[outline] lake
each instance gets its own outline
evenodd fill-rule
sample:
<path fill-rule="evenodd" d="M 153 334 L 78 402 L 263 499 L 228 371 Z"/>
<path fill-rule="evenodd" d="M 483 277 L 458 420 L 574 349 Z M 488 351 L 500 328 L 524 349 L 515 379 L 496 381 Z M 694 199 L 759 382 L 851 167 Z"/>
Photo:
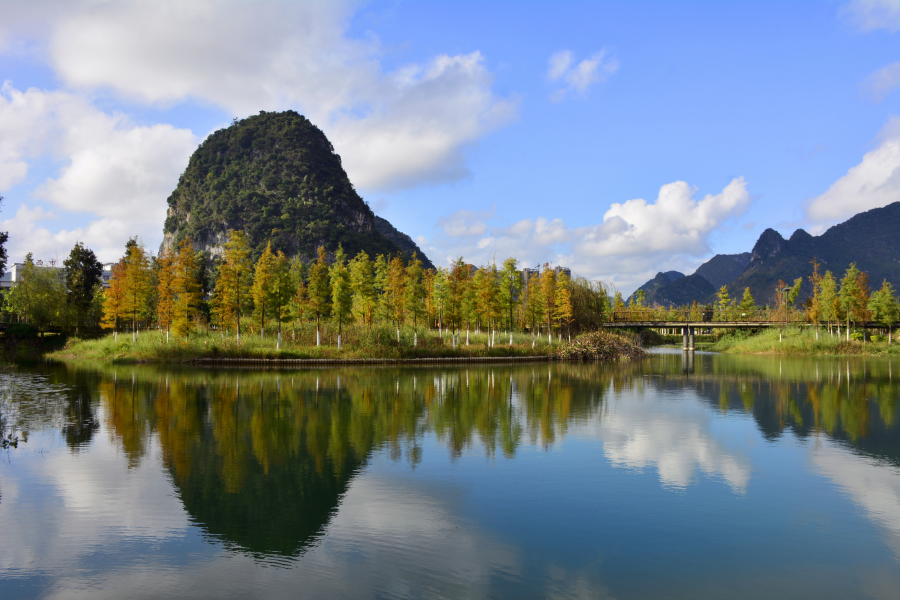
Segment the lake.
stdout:
<path fill-rule="evenodd" d="M 0 375 L 0 428 L 19 443 L 0 452 L 0 588 L 3 598 L 278 598 L 899 598 L 900 594 L 900 393 L 889 358 L 782 358 L 659 351 L 642 361 L 619 364 L 557 363 L 270 370 L 46 364 Z"/>

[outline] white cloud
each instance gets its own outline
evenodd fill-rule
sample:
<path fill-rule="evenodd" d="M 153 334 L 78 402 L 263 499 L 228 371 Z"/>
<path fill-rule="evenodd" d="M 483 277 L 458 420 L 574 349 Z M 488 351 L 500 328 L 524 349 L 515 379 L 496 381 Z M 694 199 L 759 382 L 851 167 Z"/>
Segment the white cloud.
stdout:
<path fill-rule="evenodd" d="M 299 109 L 330 136 L 357 188 L 392 189 L 457 179 L 467 175 L 465 152 L 476 140 L 515 117 L 518 100 L 496 97 L 491 90 L 493 79 L 479 52 L 453 56 L 438 56 L 422 64 L 409 64 L 387 73 L 380 64 L 381 44 L 372 36 L 354 40 L 345 34 L 356 4 L 341 2 L 264 2 L 166 1 L 157 0 L 130 2 L 64 2 L 36 12 L 29 3 L 12 3 L 5 7 L 6 37 L 25 24 L 46 47 L 47 60 L 67 86 L 88 90 L 105 89 L 141 102 L 164 105 L 192 100 L 215 104 L 241 117 L 263 110 Z"/>
<path fill-rule="evenodd" d="M 161 239 L 161 229 L 156 222 L 143 222 L 112 218 L 105 218 L 90 221 L 86 226 L 70 228 L 56 228 L 52 232 L 45 222 L 60 223 L 60 217 L 39 207 L 30 208 L 22 204 L 11 219 L 0 221 L 0 231 L 8 231 L 10 235 L 7 247 L 10 262 L 21 262 L 27 253 L 31 252 L 35 259 L 48 260 L 63 260 L 76 242 L 80 241 L 93 250 L 101 262 L 112 262 L 118 260 L 123 254 L 126 241 L 136 235 L 148 244 L 148 250 L 155 253 L 156 247 Z"/>
<path fill-rule="evenodd" d="M 496 216 L 460 211 L 438 221 L 442 236 L 436 237 L 426 249 L 439 256 L 456 257 L 461 255 L 474 264 L 487 264 L 496 253 L 499 261 L 513 255 L 524 265 L 535 265 L 547 262 L 569 266 L 580 275 L 607 280 L 625 288 L 642 284 L 659 270 L 682 269 L 711 252 L 708 240 L 711 234 L 744 213 L 752 200 L 743 177 L 732 180 L 719 194 L 709 194 L 699 200 L 695 199 L 696 189 L 684 182 L 676 182 L 662 186 L 655 202 L 638 199 L 612 205 L 598 224 L 570 229 L 561 219 L 524 219 L 506 227 L 489 225 Z"/>
<path fill-rule="evenodd" d="M 867 96 L 875 103 L 880 103 L 884 98 L 897 89 L 900 89 L 900 62 L 896 62 L 880 69 L 868 77 L 863 83 L 863 89 Z"/>
<path fill-rule="evenodd" d="M 604 81 L 618 70 L 619 64 L 617 58 L 609 55 L 605 49 L 593 54 L 591 57 L 574 64 L 574 54 L 568 50 L 561 50 L 551 55 L 548 61 L 548 79 L 552 82 L 560 83 L 564 86 L 555 90 L 550 99 L 561 102 L 568 95 L 575 93 L 583 96 L 591 85 Z"/>
<path fill-rule="evenodd" d="M 808 221 L 820 225 L 812 230 L 823 229 L 828 224 L 839 221 L 863 211 L 885 206 L 900 199 L 900 118 L 892 117 L 880 132 L 878 146 L 865 154 L 859 164 L 850 168 L 846 174 L 835 182 L 826 192 L 808 201 L 805 206 L 805 216 Z"/>
<path fill-rule="evenodd" d="M 494 216 L 496 208 L 490 212 L 481 211 L 472 211 L 461 209 L 446 217 L 442 217 L 437 221 L 437 226 L 441 228 L 445 234 L 451 237 L 463 237 L 480 236 L 486 233 L 487 227 L 485 221 L 489 220 Z"/>
<path fill-rule="evenodd" d="M 21 206 L 14 218 L 4 222 L 4 230 L 10 233 L 10 256 L 17 261 L 29 251 L 46 258 L 66 255 L 76 241 L 86 242 L 104 261 L 117 259 L 129 236 L 140 235 L 151 245 L 158 244 L 167 206 L 166 200 L 199 140 L 191 131 L 164 124 L 149 126 L 136 125 L 123 115 L 103 113 L 82 97 L 65 92 L 31 89 L 21 92 L 7 82 L 0 92 L 0 132 L 0 190 L 7 189 L 27 174 L 29 162 L 42 155 L 61 162 L 59 173 L 38 187 L 34 195 L 67 212 L 98 217 L 85 227 L 61 229 L 54 233 L 34 223 L 54 217 L 36 207 Z"/>
<path fill-rule="evenodd" d="M 861 31 L 869 31 L 884 29 L 892 33 L 900 31 L 900 0 L 853 0 L 841 8 L 841 13 L 847 18 Z"/>

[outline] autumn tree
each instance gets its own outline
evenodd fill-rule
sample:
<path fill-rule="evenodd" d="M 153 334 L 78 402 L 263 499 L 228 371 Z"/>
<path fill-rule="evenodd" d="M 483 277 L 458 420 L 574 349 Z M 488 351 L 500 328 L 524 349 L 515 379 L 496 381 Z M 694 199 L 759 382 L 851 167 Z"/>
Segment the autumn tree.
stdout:
<path fill-rule="evenodd" d="M 556 282 L 554 309 L 554 314 L 561 331 L 563 326 L 568 327 L 571 322 L 573 315 L 571 301 L 571 294 L 569 288 L 569 279 L 565 272 L 560 272 Z"/>
<path fill-rule="evenodd" d="M 200 268 L 197 258 L 197 254 L 187 237 L 182 242 L 174 258 L 173 264 L 174 278 L 173 283 L 175 295 L 173 325 L 176 335 L 185 336 L 190 332 L 193 320 L 197 316 L 202 300 L 201 286 L 198 275 Z"/>
<path fill-rule="evenodd" d="M 139 320 L 145 315 L 152 292 L 150 277 L 150 259 L 142 244 L 138 242 L 136 238 L 132 238 L 126 245 L 126 253 L 124 258 L 125 270 L 125 275 L 123 287 L 124 297 L 124 303 L 123 316 L 126 320 L 130 320 L 132 325 L 132 342 L 136 341 Z"/>
<path fill-rule="evenodd" d="M 555 304 L 556 300 L 556 273 L 545 263 L 541 278 L 542 295 L 545 302 L 544 311 L 547 319 L 548 331 L 548 336 L 552 335 L 552 320 L 556 313 L 556 308 Z M 552 344 L 552 337 L 547 338 Z M 618 298 L 621 300 L 621 293 Z"/>
<path fill-rule="evenodd" d="M 108 283 L 108 288 L 103 292 L 104 296 L 101 326 L 106 329 L 113 329 L 114 333 L 114 339 L 117 341 L 118 330 L 120 321 L 123 317 L 125 297 L 124 292 L 125 268 L 124 260 L 121 260 L 112 267 L 111 276 Z"/>
<path fill-rule="evenodd" d="M 165 330 L 167 344 L 169 341 L 170 331 L 175 311 L 175 279 L 174 258 L 169 251 L 164 250 L 158 258 L 157 299 L 157 320 L 159 327 Z"/>

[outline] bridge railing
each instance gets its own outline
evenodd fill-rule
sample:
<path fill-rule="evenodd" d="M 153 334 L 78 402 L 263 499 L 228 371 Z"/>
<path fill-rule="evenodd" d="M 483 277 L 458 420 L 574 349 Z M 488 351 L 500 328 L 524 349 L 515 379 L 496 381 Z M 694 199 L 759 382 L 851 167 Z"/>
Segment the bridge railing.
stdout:
<path fill-rule="evenodd" d="M 708 307 L 699 307 L 687 309 L 645 308 L 635 308 L 628 307 L 615 309 L 610 313 L 609 323 L 663 322 L 679 323 L 690 322 L 755 322 L 764 323 L 783 322 L 786 324 L 807 322 L 807 317 L 805 311 L 794 310 L 756 309 L 743 311 L 737 308 L 721 310 Z"/>

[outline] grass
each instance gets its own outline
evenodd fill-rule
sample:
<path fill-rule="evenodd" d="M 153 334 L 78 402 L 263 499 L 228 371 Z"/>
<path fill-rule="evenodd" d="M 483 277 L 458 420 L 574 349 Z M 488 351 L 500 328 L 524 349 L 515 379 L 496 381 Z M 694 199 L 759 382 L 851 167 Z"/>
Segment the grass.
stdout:
<path fill-rule="evenodd" d="M 401 328 L 399 344 L 396 329 L 388 327 L 367 328 L 360 326 L 345 327 L 342 336 L 342 349 L 337 349 L 337 327 L 322 327 L 322 346 L 315 346 L 315 326 L 307 324 L 293 332 L 289 329 L 282 333 L 282 348 L 277 350 L 275 336 L 243 333 L 240 343 L 231 331 L 224 336 L 218 332 L 195 332 L 185 337 L 170 336 L 168 343 L 164 332 L 154 331 L 140 332 L 133 343 L 130 334 L 120 333 L 117 341 L 112 334 L 93 340 L 71 339 L 63 348 L 47 355 L 54 359 L 97 360 L 122 363 L 165 362 L 186 362 L 203 358 L 330 359 L 377 359 L 467 357 L 504 357 L 547 356 L 558 347 L 548 345 L 545 337 L 532 348 L 531 334 L 513 333 L 513 344 L 509 345 L 509 334 L 497 335 L 494 347 L 488 347 L 488 334 L 469 333 L 468 346 L 465 331 L 460 333 L 460 343 L 454 349 L 450 334 L 420 329 L 415 332 L 411 327 Z M 414 347 L 414 333 L 418 333 L 418 345 Z"/>
<path fill-rule="evenodd" d="M 886 341 L 870 341 L 868 334 L 865 342 L 855 339 L 847 340 L 846 336 L 830 335 L 826 329 L 820 329 L 817 340 L 815 329 L 794 327 L 782 330 L 780 339 L 778 328 L 765 329 L 755 334 L 739 330 L 733 331 L 713 339 L 714 341 L 696 344 L 697 349 L 731 353 L 797 355 L 831 355 L 835 356 L 900 354 L 900 344 L 896 343 L 890 344 Z"/>

